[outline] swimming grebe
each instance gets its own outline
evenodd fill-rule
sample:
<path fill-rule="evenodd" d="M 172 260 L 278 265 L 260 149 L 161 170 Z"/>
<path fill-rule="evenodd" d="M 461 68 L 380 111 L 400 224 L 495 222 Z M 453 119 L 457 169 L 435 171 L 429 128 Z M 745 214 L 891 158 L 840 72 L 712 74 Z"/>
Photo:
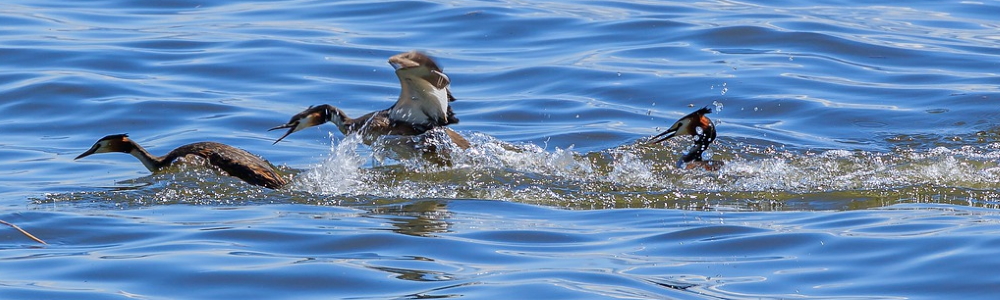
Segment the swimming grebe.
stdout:
<path fill-rule="evenodd" d="M 202 157 L 211 165 L 231 176 L 237 177 L 248 183 L 273 189 L 277 189 L 289 183 L 288 181 L 277 173 L 269 162 L 244 150 L 216 142 L 199 142 L 178 147 L 162 157 L 153 156 L 138 144 L 130 139 L 127 134 L 107 135 L 100 139 L 87 151 L 74 159 L 80 159 L 96 153 L 121 152 L 130 154 L 140 160 L 149 171 L 155 172 L 169 165 L 177 159 L 189 155 Z"/>
<path fill-rule="evenodd" d="M 711 171 L 719 170 L 725 164 L 721 161 L 711 160 L 704 160 L 702 157 L 703 152 L 707 150 L 710 144 L 715 140 L 717 135 L 714 123 L 706 115 L 713 112 L 710 108 L 704 107 L 678 120 L 667 130 L 651 138 L 649 144 L 657 144 L 677 135 L 692 135 L 697 137 L 687 154 L 683 155 L 677 162 L 677 167 L 689 169 L 700 168 Z"/>
<path fill-rule="evenodd" d="M 310 107 L 292 117 L 288 123 L 268 129 L 273 130 L 290 128 L 285 134 L 275 141 L 276 143 L 291 134 L 300 130 L 328 122 L 334 123 L 343 134 L 357 133 L 361 135 L 365 144 L 369 145 L 380 136 L 387 135 L 414 136 L 441 126 L 454 143 L 463 150 L 470 147 L 469 141 L 445 125 L 459 123 L 448 103 L 455 100 L 450 91 L 450 79 L 431 58 L 420 52 L 412 51 L 391 56 L 389 62 L 394 68 L 401 85 L 401 91 L 396 103 L 387 109 L 373 112 L 357 118 L 350 118 L 340 109 L 327 104 Z"/>

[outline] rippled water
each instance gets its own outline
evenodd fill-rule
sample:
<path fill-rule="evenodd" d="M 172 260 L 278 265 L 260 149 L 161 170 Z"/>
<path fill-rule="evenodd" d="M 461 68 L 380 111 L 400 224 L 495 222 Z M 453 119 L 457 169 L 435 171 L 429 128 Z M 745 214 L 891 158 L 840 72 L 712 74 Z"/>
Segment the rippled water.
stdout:
<path fill-rule="evenodd" d="M 1000 167 L 998 2 L 706 2 L 684 3 L 628 1 L 572 2 L 360 2 L 272 1 L 268 2 L 114 1 L 52 2 L 15 0 L 0 4 L 0 113 L 1 219 L 19 225 L 50 244 L 36 244 L 9 227 L 0 228 L 0 299 L 346 298 L 351 299 L 465 298 L 798 299 L 990 298 L 1000 287 L 996 278 Z M 393 104 L 399 84 L 386 58 L 415 48 L 434 56 L 451 78 L 459 124 L 451 126 L 474 142 L 471 150 L 449 149 L 453 165 L 445 167 L 402 156 L 381 145 L 370 147 L 326 124 L 271 144 L 281 133 L 267 131 L 310 105 L 329 103 L 355 117 Z M 182 165 L 153 175 L 127 154 L 102 154 L 73 161 L 99 137 L 125 132 L 156 155 L 190 142 L 218 141 L 262 155 L 294 178 L 288 188 L 272 192 L 196 166 Z M 720 134 L 709 155 L 727 164 L 718 172 L 676 170 L 672 165 L 691 140 L 674 139 L 658 147 L 642 143 L 685 114 L 707 104 Z"/>

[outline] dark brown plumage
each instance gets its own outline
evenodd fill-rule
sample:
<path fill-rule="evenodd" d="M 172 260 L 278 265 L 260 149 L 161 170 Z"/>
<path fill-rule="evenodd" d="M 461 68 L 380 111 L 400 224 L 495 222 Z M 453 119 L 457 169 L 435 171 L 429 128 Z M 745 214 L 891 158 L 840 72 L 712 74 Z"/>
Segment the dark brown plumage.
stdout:
<path fill-rule="evenodd" d="M 379 137 L 385 135 L 416 136 L 441 126 L 458 147 L 465 149 L 470 148 L 470 143 L 458 133 L 444 126 L 459 123 L 449 103 L 455 100 L 450 91 L 450 79 L 430 57 L 420 52 L 412 51 L 391 56 L 389 62 L 396 70 L 396 74 L 400 81 L 401 89 L 397 102 L 387 109 L 372 112 L 357 118 L 348 117 L 342 110 L 327 104 L 312 106 L 294 116 L 285 124 L 274 127 L 269 130 L 289 129 L 284 135 L 277 139 L 275 143 L 300 130 L 329 122 L 334 123 L 343 134 L 358 133 L 362 138 L 364 143 L 369 145 Z"/>
<path fill-rule="evenodd" d="M 273 143 L 276 143 L 293 133 L 305 128 L 321 125 L 327 122 L 334 123 L 342 134 L 346 135 L 354 133 L 359 134 L 365 144 L 369 145 L 380 136 L 387 135 L 413 136 L 422 134 L 435 127 L 416 126 L 405 122 L 392 121 L 389 117 L 389 109 L 369 113 L 358 118 L 350 118 L 340 109 L 330 105 L 324 104 L 311 107 L 293 116 L 288 123 L 269 129 L 273 130 L 288 128 L 291 129 Z M 445 132 L 458 147 L 465 149 L 470 148 L 470 142 L 452 129 L 444 127 Z"/>
<path fill-rule="evenodd" d="M 273 189 L 277 189 L 288 184 L 287 180 L 277 173 L 269 162 L 244 150 L 216 142 L 199 142 L 181 146 L 160 157 L 152 155 L 139 145 L 133 141 L 125 134 L 117 134 L 103 137 L 99 140 L 87 151 L 74 159 L 79 159 L 97 153 L 119 152 L 128 153 L 140 160 L 146 168 L 152 172 L 156 172 L 172 163 L 179 158 L 190 155 L 204 158 L 210 166 L 217 168 L 229 175 L 239 178 L 248 183 Z"/>

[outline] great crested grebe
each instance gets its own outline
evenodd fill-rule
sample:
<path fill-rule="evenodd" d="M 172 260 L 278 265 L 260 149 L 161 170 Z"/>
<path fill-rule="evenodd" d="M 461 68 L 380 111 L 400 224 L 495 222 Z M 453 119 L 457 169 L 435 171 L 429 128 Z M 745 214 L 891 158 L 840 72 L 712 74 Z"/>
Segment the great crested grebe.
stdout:
<path fill-rule="evenodd" d="M 467 140 L 456 132 L 444 126 L 459 123 L 448 103 L 455 100 L 450 91 L 450 79 L 432 59 L 423 53 L 413 51 L 395 55 L 389 58 L 389 62 L 394 68 L 401 85 L 401 91 L 396 103 L 386 109 L 369 113 L 358 118 L 350 118 L 340 109 L 327 104 L 310 107 L 292 117 L 286 124 L 274 127 L 268 130 L 290 129 L 273 143 L 277 143 L 292 133 L 328 122 L 334 123 L 343 134 L 358 133 L 363 139 L 364 143 L 369 145 L 380 136 L 387 135 L 413 136 L 422 134 L 432 129 L 441 127 L 458 147 L 466 150 L 471 145 Z"/>
<path fill-rule="evenodd" d="M 693 135 L 697 138 L 686 154 L 679 159 L 677 163 L 677 167 L 688 169 L 701 168 L 711 171 L 719 170 L 725 164 L 721 161 L 711 160 L 704 160 L 702 157 L 703 152 L 707 150 L 710 144 L 715 140 L 717 135 L 714 123 L 706 115 L 713 112 L 710 108 L 705 107 L 683 117 L 677 121 L 667 130 L 651 138 L 649 144 L 657 144 L 677 135 Z"/>
<path fill-rule="evenodd" d="M 277 189 L 287 184 L 287 180 L 277 173 L 269 162 L 244 150 L 216 142 L 199 142 L 181 146 L 171 151 L 166 155 L 161 157 L 153 156 L 138 144 L 130 139 L 127 134 L 117 134 L 106 136 L 100 139 L 87 151 L 74 159 L 80 159 L 96 153 L 102 153 L 117 152 L 128 153 L 140 160 L 149 171 L 155 172 L 169 165 L 177 159 L 190 155 L 204 158 L 208 164 L 219 169 L 231 176 L 239 178 L 248 183 L 273 189 Z"/>

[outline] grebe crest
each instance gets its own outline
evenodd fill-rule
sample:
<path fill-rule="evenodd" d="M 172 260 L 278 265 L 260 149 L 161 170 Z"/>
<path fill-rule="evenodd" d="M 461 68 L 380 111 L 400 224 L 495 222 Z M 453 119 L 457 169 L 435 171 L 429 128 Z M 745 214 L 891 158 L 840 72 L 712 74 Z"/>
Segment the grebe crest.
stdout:
<path fill-rule="evenodd" d="M 713 112 L 710 108 L 706 106 L 681 118 L 665 131 L 651 138 L 650 144 L 660 143 L 677 135 L 683 135 L 704 136 L 709 139 L 708 143 L 711 143 L 716 137 L 715 125 L 706 115 Z"/>
<path fill-rule="evenodd" d="M 106 136 L 100 139 L 87 151 L 76 157 L 75 159 L 79 159 L 97 153 L 120 152 L 128 153 L 132 151 L 134 147 L 134 143 L 129 139 L 127 134 L 117 134 Z"/>
<path fill-rule="evenodd" d="M 171 151 L 167 155 L 160 157 L 152 155 L 137 143 L 130 139 L 127 134 L 116 134 L 106 136 L 100 139 L 88 150 L 75 158 L 80 159 L 98 153 L 104 153 L 117 152 L 128 153 L 137 158 L 150 172 L 156 172 L 172 163 L 176 160 L 189 155 L 203 158 L 211 166 L 217 168 L 229 175 L 239 178 L 248 183 L 273 189 L 277 189 L 288 184 L 287 180 L 276 172 L 269 162 L 244 150 L 216 142 L 201 142 L 184 145 Z"/>
<path fill-rule="evenodd" d="M 707 106 L 681 118 L 677 121 L 667 130 L 651 138 L 649 144 L 657 144 L 678 135 L 691 135 L 697 137 L 693 145 L 689 148 L 688 152 L 677 161 L 677 167 L 689 169 L 698 168 L 703 168 L 710 171 L 714 171 L 720 169 L 724 163 L 720 161 L 710 160 L 704 160 L 702 156 L 717 136 L 716 127 L 713 121 L 706 116 L 713 111 Z"/>
<path fill-rule="evenodd" d="M 289 135 L 293 133 L 309 127 L 321 125 L 327 122 L 334 123 L 341 131 L 346 133 L 348 131 L 345 127 L 345 120 L 346 116 L 340 109 L 325 104 L 317 106 L 311 106 L 305 110 L 292 116 L 289 122 L 269 129 L 269 131 L 278 129 L 291 128 L 285 134 L 276 140 L 273 144 L 277 143 Z"/>
<path fill-rule="evenodd" d="M 73 159 L 76 160 L 92 155 L 92 154 L 118 152 L 130 154 L 140 160 L 148 170 L 153 171 L 157 170 L 163 166 L 157 165 L 157 161 L 148 159 L 143 155 L 144 149 L 129 138 L 127 134 L 115 134 L 106 136 L 98 140 L 90 149 Z"/>

